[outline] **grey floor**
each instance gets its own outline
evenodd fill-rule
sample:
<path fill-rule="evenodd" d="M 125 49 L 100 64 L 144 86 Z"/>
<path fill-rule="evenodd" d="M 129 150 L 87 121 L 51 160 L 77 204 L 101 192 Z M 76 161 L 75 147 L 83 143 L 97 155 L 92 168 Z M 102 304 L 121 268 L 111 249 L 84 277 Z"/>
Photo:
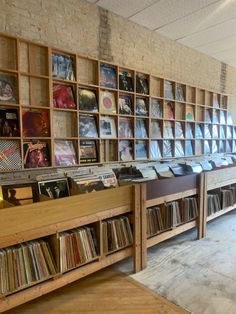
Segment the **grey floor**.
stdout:
<path fill-rule="evenodd" d="M 136 274 L 131 275 L 131 277 L 175 303 L 179 305 L 192 313 L 199 314 L 236 314 L 236 210 L 235 210 L 209 223 L 207 227 L 207 234 L 206 238 L 200 240 L 196 240 L 196 231 L 190 231 L 153 247 L 148 250 L 148 267 L 144 270 Z M 132 268 L 132 264 L 131 260 L 127 260 L 117 265 L 117 269 L 130 274 Z"/>

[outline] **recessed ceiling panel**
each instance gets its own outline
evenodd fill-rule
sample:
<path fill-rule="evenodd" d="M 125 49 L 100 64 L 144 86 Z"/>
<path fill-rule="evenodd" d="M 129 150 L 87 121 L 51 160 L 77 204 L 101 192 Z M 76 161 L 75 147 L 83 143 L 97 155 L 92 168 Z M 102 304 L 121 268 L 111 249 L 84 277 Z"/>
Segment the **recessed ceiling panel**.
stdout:
<path fill-rule="evenodd" d="M 148 28 L 152 30 L 159 28 L 168 24 L 174 21 L 176 21 L 189 14 L 197 11 L 207 6 L 212 3 L 216 2 L 216 0 L 197 0 L 199 1 L 193 0 L 161 0 L 136 14 L 129 19 Z"/>

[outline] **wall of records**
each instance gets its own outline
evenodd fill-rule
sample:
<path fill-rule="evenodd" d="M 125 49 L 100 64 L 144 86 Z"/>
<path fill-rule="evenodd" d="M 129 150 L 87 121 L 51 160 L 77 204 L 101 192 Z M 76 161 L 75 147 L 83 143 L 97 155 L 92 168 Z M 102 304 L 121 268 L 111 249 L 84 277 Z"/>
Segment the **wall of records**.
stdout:
<path fill-rule="evenodd" d="M 211 91 L 177 82 L 106 62 L 55 49 L 22 39 L 1 34 L 0 41 L 0 171 L 5 171 L 52 167 L 81 165 L 138 160 L 154 160 L 163 158 L 193 156 L 215 153 L 236 152 L 236 130 L 230 114 L 227 110 L 228 96 L 215 91 Z"/>

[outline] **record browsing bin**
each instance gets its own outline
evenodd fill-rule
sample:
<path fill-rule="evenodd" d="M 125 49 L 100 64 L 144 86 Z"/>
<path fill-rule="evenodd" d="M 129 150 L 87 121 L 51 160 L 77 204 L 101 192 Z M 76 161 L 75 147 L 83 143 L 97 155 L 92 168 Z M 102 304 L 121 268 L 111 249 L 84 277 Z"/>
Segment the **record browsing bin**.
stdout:
<path fill-rule="evenodd" d="M 0 34 L 1 57 L 0 64 L 1 93 L 0 98 L 0 116 L 2 123 L 0 129 L 1 153 L 7 157 L 0 161 L 1 171 L 32 169 L 38 167 L 42 168 L 141 160 L 152 160 L 164 158 L 200 155 L 212 153 L 232 152 L 236 151 L 235 142 L 236 131 L 230 115 L 227 110 L 228 96 L 215 91 L 211 91 L 114 64 L 39 44 L 21 38 Z"/>

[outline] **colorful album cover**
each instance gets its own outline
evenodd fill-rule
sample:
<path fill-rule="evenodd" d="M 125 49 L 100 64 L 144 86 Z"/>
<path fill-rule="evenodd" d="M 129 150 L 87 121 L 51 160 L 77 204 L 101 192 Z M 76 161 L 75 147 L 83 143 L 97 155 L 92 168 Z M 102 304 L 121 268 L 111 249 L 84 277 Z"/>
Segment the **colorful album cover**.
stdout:
<path fill-rule="evenodd" d="M 18 103 L 18 96 L 17 81 L 17 77 L 13 75 L 1 72 L 0 75 L 0 103 Z"/>
<path fill-rule="evenodd" d="M 79 133 L 81 138 L 97 138 L 98 136 L 96 120 L 96 117 L 92 115 L 79 115 Z"/>
<path fill-rule="evenodd" d="M 78 90 L 79 96 L 79 109 L 81 110 L 93 112 L 98 112 L 98 105 L 96 92 L 95 90 L 79 88 Z"/>
<path fill-rule="evenodd" d="M 212 103 L 213 101 L 213 107 L 218 108 L 220 108 L 220 95 L 219 95 L 215 93 L 213 93 L 213 98 Z"/>
<path fill-rule="evenodd" d="M 210 126 L 207 124 L 205 124 L 204 132 L 204 136 L 206 139 L 210 139 L 212 136 L 211 137 Z"/>
<path fill-rule="evenodd" d="M 92 140 L 81 140 L 80 143 L 79 153 L 80 155 L 80 163 L 94 163 L 98 162 L 97 149 L 96 145 L 96 141 Z"/>
<path fill-rule="evenodd" d="M 129 161 L 133 160 L 133 143 L 131 141 L 123 140 L 121 141 L 119 141 L 119 159 L 122 161 Z"/>
<path fill-rule="evenodd" d="M 76 105 L 72 86 L 57 84 L 54 83 L 53 86 L 53 104 L 54 108 L 72 109 L 76 109 Z"/>
<path fill-rule="evenodd" d="M 17 184 L 7 185 L 2 185 L 2 189 L 3 199 L 9 203 L 15 206 L 31 204 L 38 201 L 39 200 L 38 193 L 37 184 L 35 183 L 15 183 Z"/>
<path fill-rule="evenodd" d="M 132 107 L 133 109 L 132 102 L 132 97 L 133 96 L 129 95 L 120 94 L 119 97 L 119 114 L 132 115 L 133 113 Z"/>
<path fill-rule="evenodd" d="M 112 66 L 105 64 L 100 64 L 100 85 L 104 87 L 111 88 L 117 89 L 117 79 L 116 68 Z"/>
<path fill-rule="evenodd" d="M 170 102 L 165 102 L 164 107 L 164 117 L 169 120 L 173 120 L 174 118 L 174 103 Z"/>
<path fill-rule="evenodd" d="M 165 79 L 164 86 L 164 97 L 170 99 L 174 99 L 174 83 L 169 81 L 166 81 Z"/>
<path fill-rule="evenodd" d="M 74 58 L 68 55 L 64 55 L 56 53 L 52 53 L 52 76 L 55 77 L 65 80 L 67 80 L 74 81 L 75 79 L 74 64 Z"/>
<path fill-rule="evenodd" d="M 77 160 L 75 148 L 73 142 L 74 141 L 66 140 L 56 140 L 54 144 L 54 148 L 55 162 L 56 166 L 66 166 L 75 165 L 77 164 Z"/>
<path fill-rule="evenodd" d="M 13 140 L 0 140 L 0 169 L 3 170 L 18 170 L 22 168 L 21 154 L 20 151 L 20 145 L 19 141 Z"/>
<path fill-rule="evenodd" d="M 226 124 L 225 112 L 224 111 L 220 111 L 220 124 Z"/>
<path fill-rule="evenodd" d="M 35 110 L 23 109 L 22 112 L 23 132 L 23 136 L 26 137 L 48 137 L 50 136 L 49 115 L 49 111 L 47 110 Z"/>
<path fill-rule="evenodd" d="M 163 106 L 161 101 L 155 98 L 152 98 L 151 101 L 151 109 L 150 113 L 151 117 L 156 118 L 161 118 L 159 119 L 163 118 Z"/>
<path fill-rule="evenodd" d="M 213 109 L 212 114 L 212 122 L 215 123 L 219 123 L 219 110 L 217 110 Z"/>
<path fill-rule="evenodd" d="M 205 140 L 204 141 L 204 154 L 210 154 L 211 152 L 210 146 L 209 145 L 209 141 Z"/>
<path fill-rule="evenodd" d="M 29 141 L 31 142 L 26 142 L 23 144 L 24 158 L 24 168 L 32 168 L 45 167 L 49 167 L 50 165 L 50 156 L 49 147 L 47 142 L 37 142 Z"/>
<path fill-rule="evenodd" d="M 120 117 L 119 120 L 119 138 L 133 138 L 133 127 L 132 120 L 130 118 Z"/>
<path fill-rule="evenodd" d="M 148 136 L 146 126 L 145 120 L 141 119 L 136 119 L 136 138 L 147 138 Z"/>
<path fill-rule="evenodd" d="M 225 133 L 224 127 L 222 126 L 220 126 L 220 137 L 221 139 L 225 139 L 226 138 Z"/>
<path fill-rule="evenodd" d="M 176 121 L 175 124 L 175 137 L 178 138 L 184 138 L 183 126 L 182 122 Z"/>
<path fill-rule="evenodd" d="M 148 109 L 147 103 L 147 99 L 137 97 L 136 100 L 136 115 L 139 116 L 148 116 L 148 112 L 147 107 Z"/>
<path fill-rule="evenodd" d="M 171 139 L 174 138 L 173 129 L 173 123 L 169 121 L 164 121 L 163 126 L 163 138 L 167 138 Z"/>
<path fill-rule="evenodd" d="M 120 90 L 131 91 L 132 93 L 133 89 L 133 81 L 132 76 L 130 72 L 124 70 L 120 70 L 119 73 L 119 88 Z"/>
<path fill-rule="evenodd" d="M 186 138 L 191 139 L 194 137 L 193 134 L 193 125 L 190 123 L 186 123 Z"/>
<path fill-rule="evenodd" d="M 184 90 L 184 86 L 181 84 L 177 83 L 176 86 L 176 100 L 181 101 L 185 101 Z"/>
<path fill-rule="evenodd" d="M 136 159 L 146 159 L 148 157 L 147 152 L 147 142 L 145 141 L 136 141 L 135 146 L 135 153 Z"/>
<path fill-rule="evenodd" d="M 116 105 L 115 94 L 113 92 L 105 91 L 100 91 L 100 112 L 103 113 L 116 113 Z"/>
<path fill-rule="evenodd" d="M 51 199 L 56 199 L 66 197 L 70 195 L 69 192 L 68 182 L 66 178 L 61 178 L 63 179 L 57 179 L 45 181 L 38 182 L 39 193 L 48 197 Z"/>
<path fill-rule="evenodd" d="M 163 157 L 173 157 L 172 142 L 173 141 L 168 140 L 164 140 L 163 143 Z"/>
<path fill-rule="evenodd" d="M 151 123 L 151 138 L 162 138 L 161 124 L 160 122 L 156 120 L 152 120 Z"/>
<path fill-rule="evenodd" d="M 188 156 L 192 156 L 193 154 L 193 150 L 192 141 L 188 140 L 186 140 L 185 143 L 185 155 Z"/>
<path fill-rule="evenodd" d="M 196 124 L 195 135 L 196 138 L 201 139 L 203 138 L 203 132 L 202 131 L 203 125 L 199 124 Z"/>
<path fill-rule="evenodd" d="M 212 125 L 212 138 L 218 138 L 219 136 L 218 130 L 218 126 L 216 125 Z"/>
<path fill-rule="evenodd" d="M 202 155 L 203 153 L 203 146 L 202 148 L 203 144 L 202 146 L 203 142 L 200 140 L 196 140 L 195 143 L 195 154 L 198 155 Z"/>
<path fill-rule="evenodd" d="M 16 109 L 10 109 L 0 108 L 0 136 L 7 137 L 18 137 L 20 136 L 19 123 L 18 114 L 18 110 Z"/>
<path fill-rule="evenodd" d="M 159 144 L 159 142 L 157 141 L 151 141 L 150 144 L 150 159 L 157 159 L 162 158 L 161 151 Z"/>
<path fill-rule="evenodd" d="M 149 84 L 148 75 L 146 75 L 141 73 L 137 73 L 136 76 L 136 92 L 142 94 L 147 94 L 148 96 L 149 92 Z"/>
<path fill-rule="evenodd" d="M 110 116 L 101 116 L 100 119 L 100 137 L 103 138 L 115 138 L 117 137 L 116 128 L 115 118 Z"/>
<path fill-rule="evenodd" d="M 212 152 L 213 154 L 218 153 L 218 147 L 217 142 L 218 141 L 214 140 L 212 142 Z"/>
<path fill-rule="evenodd" d="M 184 150 L 182 141 L 177 140 L 176 142 L 175 140 L 175 157 L 183 157 L 184 155 Z"/>
<path fill-rule="evenodd" d="M 187 104 L 186 108 L 185 119 L 188 121 L 194 121 L 195 119 L 194 111 L 194 107 L 192 106 L 188 106 Z"/>

